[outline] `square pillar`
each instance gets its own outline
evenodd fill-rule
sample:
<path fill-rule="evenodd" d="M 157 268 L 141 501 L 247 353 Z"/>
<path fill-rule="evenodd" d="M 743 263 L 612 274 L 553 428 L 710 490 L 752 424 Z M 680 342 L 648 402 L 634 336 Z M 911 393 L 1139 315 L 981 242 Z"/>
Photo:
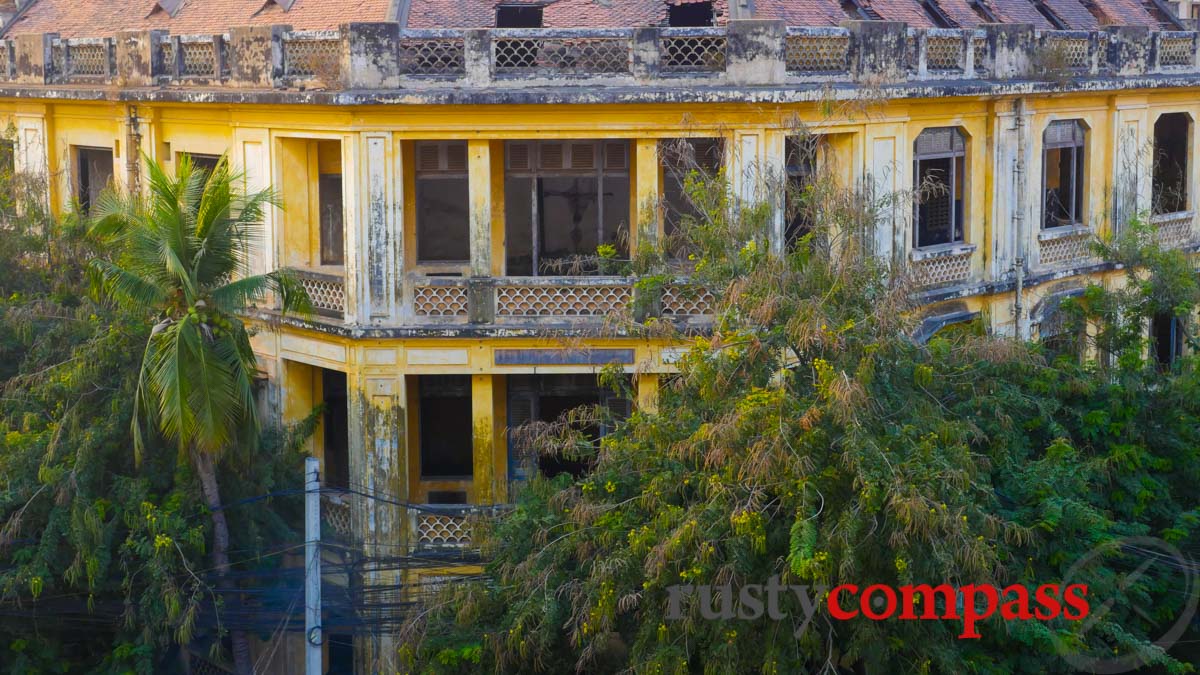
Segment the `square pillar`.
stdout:
<path fill-rule="evenodd" d="M 380 374 L 349 378 L 349 472 L 353 489 L 363 493 L 354 497 L 352 519 L 367 561 L 392 558 L 405 552 L 409 529 L 407 509 L 399 505 L 408 500 L 405 398 L 404 377 Z M 356 672 L 398 672 L 397 645 L 392 635 L 385 631 L 376 638 L 356 638 Z M 403 579 L 401 570 L 369 563 L 362 565 L 360 582 L 364 589 L 374 589 L 381 601 L 401 601 Z"/>
<path fill-rule="evenodd" d="M 636 377 L 637 399 L 636 403 L 638 409 L 650 412 L 657 412 L 658 408 L 658 402 L 660 381 L 658 373 L 639 373 Z"/>
<path fill-rule="evenodd" d="M 493 184 L 492 161 L 492 142 L 485 139 L 473 139 L 468 141 L 469 216 L 470 272 L 472 277 L 488 277 L 492 275 L 493 244 L 492 227 L 492 194 Z"/>
<path fill-rule="evenodd" d="M 506 497 L 505 465 L 500 462 L 506 459 L 506 454 L 498 450 L 503 447 L 503 417 L 497 414 L 499 401 L 502 409 L 504 394 L 503 376 L 483 375 L 472 375 L 471 386 L 472 413 L 473 487 L 475 503 L 485 505 L 502 503 Z"/>
<path fill-rule="evenodd" d="M 659 152 L 659 139 L 651 138 L 639 138 L 633 143 L 635 180 L 634 191 L 637 212 L 636 217 L 637 226 L 632 229 L 630 249 L 631 257 L 642 246 L 655 247 L 660 240 L 663 229 L 663 216 L 661 204 L 662 175 Z"/>

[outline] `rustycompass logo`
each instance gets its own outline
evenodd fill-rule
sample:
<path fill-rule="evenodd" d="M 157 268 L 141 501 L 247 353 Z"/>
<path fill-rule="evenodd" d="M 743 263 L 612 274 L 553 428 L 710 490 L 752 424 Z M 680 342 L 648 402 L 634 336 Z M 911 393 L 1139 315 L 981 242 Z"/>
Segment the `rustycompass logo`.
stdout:
<path fill-rule="evenodd" d="M 1121 653 L 1115 649 L 1089 648 L 1083 637 L 1116 608 L 1117 599 L 1094 597 L 1088 585 L 1080 580 L 1090 577 L 1089 568 L 1120 555 L 1131 567 L 1122 573 L 1116 590 L 1119 596 L 1150 580 L 1183 598 L 1176 618 L 1153 643 L 1156 648 L 1166 650 L 1175 645 L 1195 616 L 1200 599 L 1196 564 L 1172 544 L 1152 537 L 1126 537 L 1106 543 L 1079 559 L 1063 576 L 1062 582 L 1031 586 L 1016 584 L 1001 587 L 988 584 L 918 584 L 894 586 L 886 584 L 796 585 L 785 585 L 777 574 L 763 584 L 729 585 L 678 585 L 668 587 L 667 620 L 679 620 L 697 609 L 703 620 L 752 620 L 792 621 L 796 638 L 803 636 L 815 618 L 824 616 L 830 621 L 955 621 L 958 640 L 981 639 L 981 622 L 998 617 L 1004 621 L 1075 621 L 1070 641 L 1057 631 L 1051 633 L 1058 655 L 1080 671 L 1096 673 L 1126 673 L 1148 665 L 1145 653 Z M 1165 625 L 1151 615 L 1151 608 L 1130 607 L 1152 625 Z"/>
<path fill-rule="evenodd" d="M 958 639 L 978 639 L 982 637 L 977 623 L 998 615 L 1007 621 L 1050 621 L 1061 618 L 1070 621 L 1081 621 L 1089 614 L 1088 587 L 1084 584 L 1045 584 L 1033 587 L 1017 584 L 1001 587 L 985 584 L 954 586 L 950 584 L 919 584 L 894 587 L 886 584 L 866 585 L 844 584 L 833 587 L 783 584 L 776 574 L 765 584 L 746 584 L 735 590 L 732 586 L 680 585 L 669 587 L 667 619 L 676 620 L 683 618 L 683 606 L 687 598 L 694 595 L 702 617 L 711 620 L 757 620 L 764 616 L 778 622 L 789 618 L 781 608 L 785 597 L 795 596 L 803 613 L 795 635 L 802 636 L 823 603 L 829 617 L 839 622 L 861 618 L 874 621 L 900 620 L 951 621 L 962 624 Z"/>

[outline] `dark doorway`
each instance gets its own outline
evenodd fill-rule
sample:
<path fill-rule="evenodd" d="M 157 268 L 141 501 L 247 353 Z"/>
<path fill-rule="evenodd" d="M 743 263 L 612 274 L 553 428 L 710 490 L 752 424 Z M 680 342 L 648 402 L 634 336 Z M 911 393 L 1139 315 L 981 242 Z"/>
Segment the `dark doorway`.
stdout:
<path fill-rule="evenodd" d="M 349 489 L 348 445 L 348 411 L 347 380 L 344 372 L 322 369 L 322 391 L 324 406 L 323 418 L 324 476 L 324 486 L 336 489 Z"/>

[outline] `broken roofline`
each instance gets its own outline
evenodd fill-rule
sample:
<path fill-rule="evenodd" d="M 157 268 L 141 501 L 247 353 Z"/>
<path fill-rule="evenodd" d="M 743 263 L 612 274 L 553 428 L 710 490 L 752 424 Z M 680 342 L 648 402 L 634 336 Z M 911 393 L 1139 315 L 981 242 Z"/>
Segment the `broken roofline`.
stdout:
<path fill-rule="evenodd" d="M 741 20 L 716 28 L 540 29 L 401 30 L 398 23 L 351 23 L 331 31 L 291 31 L 289 26 L 234 27 L 227 34 L 173 36 L 164 31 L 125 32 L 107 38 L 61 39 L 53 34 L 20 35 L 0 41 L 0 83 L 39 87 L 25 96 L 69 84 L 46 97 L 88 97 L 88 91 L 119 89 L 214 87 L 255 90 L 344 91 L 521 90 L 542 87 L 621 90 L 723 87 L 783 87 L 808 83 L 897 85 L 948 81 L 943 95 L 958 87 L 978 93 L 982 81 L 1054 81 L 1183 75 L 1173 81 L 1194 85 L 1200 36 L 1196 31 L 1153 31 L 1146 27 L 1111 27 L 1096 31 L 1050 31 L 1023 24 L 989 24 L 977 29 L 915 29 L 898 22 L 848 21 L 841 27 L 788 27 L 779 21 Z M 976 82 L 954 86 L 955 79 Z"/>

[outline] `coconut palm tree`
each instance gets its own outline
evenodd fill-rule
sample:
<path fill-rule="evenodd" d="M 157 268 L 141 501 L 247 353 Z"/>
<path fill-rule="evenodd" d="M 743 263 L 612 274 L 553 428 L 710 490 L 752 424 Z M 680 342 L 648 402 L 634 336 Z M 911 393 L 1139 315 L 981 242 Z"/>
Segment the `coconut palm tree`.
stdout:
<path fill-rule="evenodd" d="M 145 446 L 144 433 L 150 428 L 177 445 L 181 458 L 190 461 L 211 514 L 213 532 L 212 563 L 218 577 L 229 572 L 229 529 L 222 506 L 216 468 L 223 454 L 253 444 L 259 427 L 252 388 L 256 365 L 242 311 L 276 293 L 285 311 L 311 311 L 307 296 L 287 273 L 249 275 L 249 257 L 259 233 L 264 210 L 275 202 L 270 190 L 241 195 L 237 187 L 241 182 L 223 157 L 211 173 L 198 169 L 184 156 L 173 177 L 148 158 L 146 195 L 108 190 L 91 209 L 92 232 L 110 244 L 111 256 L 91 260 L 90 269 L 102 294 L 116 303 L 144 312 L 153 325 L 142 360 L 133 428 L 135 455 L 139 462 Z M 239 673 L 250 671 L 248 642 L 235 630 L 233 650 Z"/>

